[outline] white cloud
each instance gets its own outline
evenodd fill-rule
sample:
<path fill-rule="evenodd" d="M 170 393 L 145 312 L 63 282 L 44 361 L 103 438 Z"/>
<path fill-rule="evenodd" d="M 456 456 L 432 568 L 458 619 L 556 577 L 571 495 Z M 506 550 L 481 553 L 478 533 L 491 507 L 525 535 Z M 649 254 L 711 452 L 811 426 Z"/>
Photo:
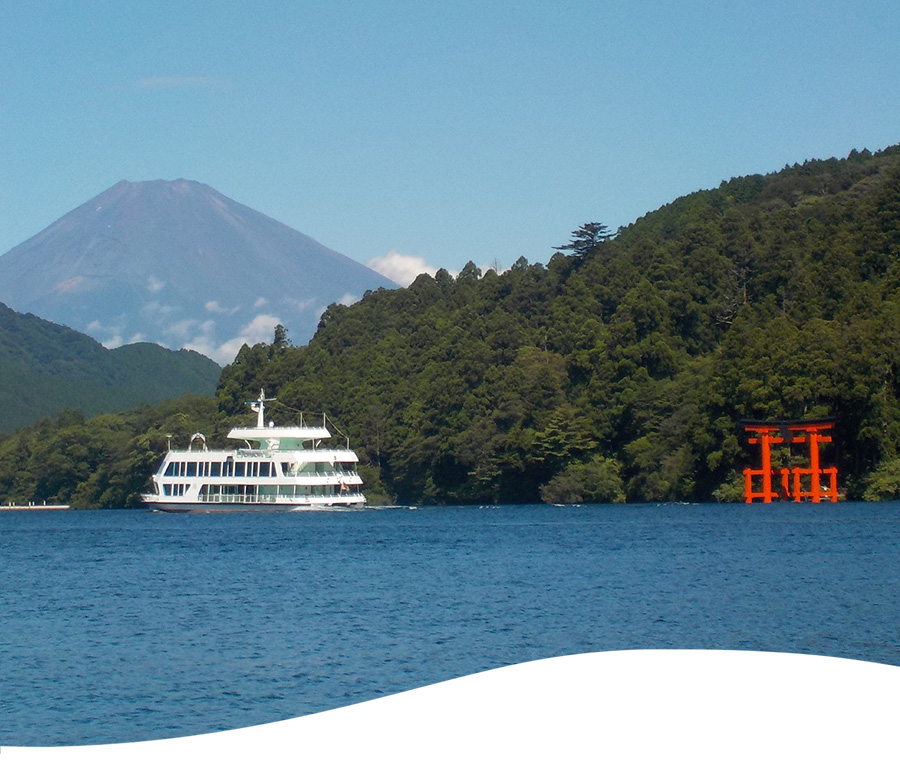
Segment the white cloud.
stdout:
<path fill-rule="evenodd" d="M 296 310 L 303 312 L 314 306 L 317 300 L 316 298 L 312 298 L 304 300 L 298 300 L 287 298 L 288 299 L 283 299 L 281 303 L 289 306 Z"/>
<path fill-rule="evenodd" d="M 270 342 L 273 338 L 275 325 L 281 324 L 281 320 L 273 315 L 261 314 L 256 316 L 253 320 L 242 328 L 239 335 L 248 339 L 248 343 Z"/>
<path fill-rule="evenodd" d="M 212 300 L 204 303 L 204 309 L 208 312 L 216 314 L 224 314 L 233 315 L 238 312 L 241 307 L 242 306 L 238 305 L 231 307 L 222 306 L 217 300 Z"/>
<path fill-rule="evenodd" d="M 222 365 L 231 363 L 242 346 L 246 344 L 251 346 L 257 343 L 269 343 L 273 340 L 275 326 L 282 323 L 277 316 L 266 314 L 260 314 L 239 330 L 239 335 L 218 345 L 212 335 L 212 323 L 208 321 L 200 326 L 202 333 L 197 335 L 190 341 L 184 344 L 183 348 L 196 351 L 212 359 Z"/>
<path fill-rule="evenodd" d="M 108 348 L 115 348 L 123 344 L 122 336 L 123 328 L 120 324 L 111 324 L 109 325 L 102 323 L 98 320 L 93 320 L 87 326 L 87 331 L 103 345 Z M 101 340 L 100 336 L 104 335 L 108 336 L 108 340 Z"/>
<path fill-rule="evenodd" d="M 479 267 L 481 270 L 482 274 L 486 274 L 488 271 L 492 270 L 499 275 L 499 274 L 503 274 L 509 270 L 507 266 L 507 268 L 502 267 L 498 262 L 496 262 L 489 264 L 483 264 Z M 451 273 L 456 277 L 457 273 Z"/>
<path fill-rule="evenodd" d="M 256 299 L 254 304 L 254 308 L 262 308 L 268 304 L 268 300 L 264 297 L 260 297 Z"/>
<path fill-rule="evenodd" d="M 179 338 L 187 338 L 199 324 L 198 320 L 190 318 L 187 318 L 171 324 L 166 327 L 164 332 L 172 336 Z"/>
<path fill-rule="evenodd" d="M 138 332 L 132 334 L 126 341 L 123 337 L 124 328 L 120 325 L 104 325 L 97 320 L 93 320 L 87 327 L 88 330 L 95 338 L 101 335 L 108 336 L 105 340 L 98 339 L 103 346 L 110 349 L 116 348 L 125 344 L 137 343 L 146 340 L 145 335 Z"/>
<path fill-rule="evenodd" d="M 400 254 L 395 250 L 391 250 L 387 255 L 370 259 L 367 264 L 369 268 L 403 286 L 407 286 L 413 282 L 418 275 L 425 273 L 434 276 L 439 269 L 426 263 L 424 257 Z"/>
<path fill-rule="evenodd" d="M 182 348 L 190 350 L 196 351 L 223 365 L 231 362 L 233 358 L 227 359 L 221 359 L 218 355 L 218 348 L 212 335 L 208 333 L 202 333 L 197 335 L 189 341 L 183 343 Z"/>
<path fill-rule="evenodd" d="M 174 306 L 164 305 L 159 302 L 154 300 L 144 305 L 141 309 L 141 314 L 158 323 L 167 315 L 177 310 Z"/>
<path fill-rule="evenodd" d="M 241 337 L 236 337 L 222 344 L 210 352 L 201 352 L 223 366 L 232 362 L 242 347 L 247 342 Z"/>
<path fill-rule="evenodd" d="M 330 303 L 334 303 L 349 306 L 360 300 L 360 297 L 350 293 L 347 293 L 339 299 Z M 328 307 L 328 305 L 320 305 L 316 312 L 317 319 L 320 319 Z"/>
<path fill-rule="evenodd" d="M 151 275 L 148 280 L 147 288 L 149 292 L 154 293 L 158 293 L 164 287 L 166 283 L 156 278 L 155 276 Z"/>

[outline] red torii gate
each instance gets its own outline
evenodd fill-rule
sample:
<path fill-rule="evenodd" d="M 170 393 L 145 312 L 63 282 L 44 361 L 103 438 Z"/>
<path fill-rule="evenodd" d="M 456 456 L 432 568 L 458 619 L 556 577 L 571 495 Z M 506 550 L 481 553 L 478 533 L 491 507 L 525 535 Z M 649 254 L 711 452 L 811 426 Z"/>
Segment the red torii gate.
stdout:
<path fill-rule="evenodd" d="M 834 419 L 826 418 L 794 421 L 742 421 L 745 432 L 757 435 L 749 438 L 749 444 L 759 444 L 761 448 L 761 467 L 757 469 L 749 468 L 744 469 L 745 487 L 745 500 L 748 504 L 758 499 L 766 503 L 779 499 L 790 499 L 797 502 L 807 499 L 817 503 L 823 500 L 836 502 L 838 498 L 836 467 L 821 468 L 820 463 L 819 445 L 833 442 L 827 432 L 834 428 Z M 809 466 L 780 467 L 777 471 L 771 465 L 771 445 L 794 445 L 809 444 Z M 773 479 L 780 478 L 780 487 L 773 488 Z M 828 487 L 823 487 L 822 478 L 828 478 Z M 761 478 L 761 483 L 755 483 L 754 478 Z M 754 489 L 754 484 L 761 485 L 761 489 Z M 809 482 L 803 481 L 808 476 Z"/>

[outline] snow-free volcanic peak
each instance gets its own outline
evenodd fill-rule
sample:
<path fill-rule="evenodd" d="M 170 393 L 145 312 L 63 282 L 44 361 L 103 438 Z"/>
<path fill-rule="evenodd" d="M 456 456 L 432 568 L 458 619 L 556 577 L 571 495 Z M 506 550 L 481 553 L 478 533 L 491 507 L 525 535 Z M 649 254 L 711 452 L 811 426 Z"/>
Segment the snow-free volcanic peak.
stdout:
<path fill-rule="evenodd" d="M 88 334 L 110 347 L 136 340 L 154 341 L 170 348 L 193 348 L 223 363 L 230 362 L 243 343 L 271 340 L 275 324 L 285 325 L 295 343 L 305 343 L 314 333 L 321 311 L 330 303 L 359 299 L 366 290 L 395 286 L 390 280 L 281 223 L 228 198 L 205 184 L 181 179 L 170 181 L 119 182 L 0 257 L 0 300 L 20 312 L 29 312 Z"/>

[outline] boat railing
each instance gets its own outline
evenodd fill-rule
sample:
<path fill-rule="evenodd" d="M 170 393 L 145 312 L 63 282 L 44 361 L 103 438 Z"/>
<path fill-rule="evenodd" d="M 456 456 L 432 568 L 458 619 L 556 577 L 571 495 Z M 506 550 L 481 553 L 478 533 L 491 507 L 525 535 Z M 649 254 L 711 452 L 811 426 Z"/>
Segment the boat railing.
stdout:
<path fill-rule="evenodd" d="M 318 454 L 349 453 L 354 451 L 342 448 L 326 448 L 322 447 L 315 450 L 304 448 L 272 450 L 265 448 L 249 448 L 243 447 L 235 450 L 239 458 L 267 458 L 273 460 L 283 460 L 282 456 L 286 453 L 295 452 L 305 453 L 313 455 Z"/>
<path fill-rule="evenodd" d="M 337 500 L 346 502 L 356 497 L 363 498 L 362 494 L 358 492 L 350 492 L 341 494 L 330 494 L 326 495 L 318 494 L 289 495 L 251 494 L 200 494 L 199 501 L 208 503 L 245 505 L 290 504 L 303 505 L 313 503 L 325 503 Z"/>

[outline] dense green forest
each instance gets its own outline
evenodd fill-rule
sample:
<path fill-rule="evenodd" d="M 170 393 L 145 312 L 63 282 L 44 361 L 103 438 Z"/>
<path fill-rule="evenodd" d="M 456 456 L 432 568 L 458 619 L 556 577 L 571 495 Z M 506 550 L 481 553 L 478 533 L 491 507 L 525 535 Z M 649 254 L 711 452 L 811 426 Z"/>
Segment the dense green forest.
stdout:
<path fill-rule="evenodd" d="M 215 362 L 195 352 L 169 350 L 151 343 L 136 343 L 109 350 L 86 335 L 29 314 L 21 314 L 0 303 L 0 434 L 34 423 L 41 417 L 54 415 L 66 409 L 78 409 L 88 415 L 119 411 L 144 403 L 152 403 L 189 393 L 213 395 L 221 370 Z"/>
<path fill-rule="evenodd" d="M 420 276 L 408 289 L 374 291 L 354 306 L 330 305 L 316 335 L 306 347 L 291 347 L 280 332 L 271 344 L 245 347 L 222 373 L 215 402 L 190 400 L 103 419 L 95 450 L 108 450 L 105 464 L 59 467 L 57 476 L 74 478 L 41 488 L 32 477 L 48 459 L 76 451 L 73 435 L 87 436 L 97 422 L 47 421 L 0 444 L 0 498 L 27 495 L 88 505 L 130 504 L 165 447 L 161 434 L 202 430 L 220 440 L 226 424 L 247 416 L 243 402 L 262 387 L 286 409 L 272 417 L 287 423 L 293 410 L 327 411 L 352 439 L 372 500 L 412 503 L 590 502 L 740 499 L 743 467 L 755 459 L 740 430 L 740 420 L 835 416 L 835 443 L 823 458 L 836 462 L 848 498 L 886 498 L 900 494 L 900 147 L 789 166 L 777 173 L 739 178 L 677 200 L 611 235 L 601 223 L 585 223 L 543 266 L 519 260 L 501 274 L 468 264 L 459 275 Z M 14 477 L 5 464 L 23 455 L 32 462 Z M 53 454 L 32 461 L 35 448 Z"/>

